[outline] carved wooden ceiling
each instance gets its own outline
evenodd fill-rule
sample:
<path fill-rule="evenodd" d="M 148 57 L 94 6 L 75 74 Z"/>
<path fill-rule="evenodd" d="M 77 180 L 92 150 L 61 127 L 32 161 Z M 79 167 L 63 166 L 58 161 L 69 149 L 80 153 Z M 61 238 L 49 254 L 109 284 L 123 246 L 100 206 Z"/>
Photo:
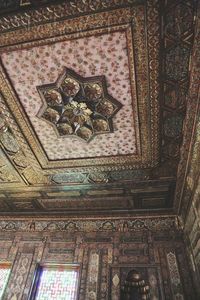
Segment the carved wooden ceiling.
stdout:
<path fill-rule="evenodd" d="M 0 16 L 0 120 L 0 214 L 53 215 L 59 214 L 78 215 L 113 215 L 162 213 L 172 214 L 176 213 L 181 200 L 175 191 L 182 139 L 184 119 L 186 112 L 190 73 L 189 64 L 194 37 L 196 1 L 167 1 L 149 0 L 145 1 L 129 0 L 101 1 L 78 0 L 74 1 L 45 1 L 40 8 L 35 1 L 11 1 L 5 5 L 6 1 L 0 1 L 2 16 Z M 178 177 L 178 188 L 181 183 Z"/>

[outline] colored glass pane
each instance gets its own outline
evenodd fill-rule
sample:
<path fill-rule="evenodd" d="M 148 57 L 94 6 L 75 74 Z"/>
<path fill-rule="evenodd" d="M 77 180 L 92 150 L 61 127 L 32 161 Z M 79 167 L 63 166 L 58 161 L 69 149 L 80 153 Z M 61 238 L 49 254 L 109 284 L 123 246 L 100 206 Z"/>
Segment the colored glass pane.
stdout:
<path fill-rule="evenodd" d="M 38 287 L 36 296 L 36 300 L 75 300 L 76 298 L 78 275 L 78 270 L 76 269 L 56 268 L 47 267 L 43 267 L 41 273 Z"/>
<path fill-rule="evenodd" d="M 0 299 L 2 299 L 3 294 L 7 283 L 10 271 L 10 267 L 6 265 L 0 265 Z"/>

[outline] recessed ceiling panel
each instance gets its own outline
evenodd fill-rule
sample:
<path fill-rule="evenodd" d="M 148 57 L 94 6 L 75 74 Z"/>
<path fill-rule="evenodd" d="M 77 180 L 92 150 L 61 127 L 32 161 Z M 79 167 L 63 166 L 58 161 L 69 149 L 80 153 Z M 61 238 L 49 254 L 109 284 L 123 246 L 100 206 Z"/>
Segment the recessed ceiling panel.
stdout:
<path fill-rule="evenodd" d="M 118 31 L 110 33 L 90 36 L 82 38 L 64 41 L 22 50 L 13 51 L 2 54 L 2 61 L 23 107 L 45 152 L 50 160 L 107 156 L 136 154 L 137 147 L 136 143 L 135 118 L 133 110 L 136 105 L 136 101 L 131 92 L 131 86 L 129 70 L 129 59 L 127 45 L 127 36 L 125 31 Z M 37 86 L 55 83 L 63 71 L 65 66 L 83 77 L 105 76 L 108 93 L 119 102 L 122 107 L 112 118 L 113 130 L 111 130 L 107 127 L 103 134 L 96 135 L 88 144 L 88 134 L 92 137 L 91 127 L 85 127 L 85 131 L 81 132 L 82 129 L 77 129 L 77 134 L 59 135 L 53 126 L 38 115 L 44 105 L 43 100 L 38 93 Z M 106 127 L 101 124 L 98 123 L 95 127 Z M 80 139 L 84 135 L 87 137 Z M 62 128 L 57 128 L 62 131 Z"/>

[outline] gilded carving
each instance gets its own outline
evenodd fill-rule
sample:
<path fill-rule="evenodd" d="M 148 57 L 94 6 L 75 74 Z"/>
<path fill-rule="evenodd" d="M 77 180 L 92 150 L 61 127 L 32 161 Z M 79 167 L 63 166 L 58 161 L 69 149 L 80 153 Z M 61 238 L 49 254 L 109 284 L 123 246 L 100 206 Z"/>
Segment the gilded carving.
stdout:
<path fill-rule="evenodd" d="M 45 107 L 41 108 L 41 112 L 39 113 L 39 117 L 43 118 L 52 124 L 57 132 L 61 137 L 72 135 L 82 139 L 88 142 L 96 135 L 106 133 L 113 132 L 113 125 L 112 119 L 122 105 L 107 93 L 106 80 L 104 76 L 84 78 L 67 68 L 65 68 L 64 73 L 60 75 L 56 82 L 57 83 L 39 86 L 37 88 L 41 96 L 45 103 Z"/>

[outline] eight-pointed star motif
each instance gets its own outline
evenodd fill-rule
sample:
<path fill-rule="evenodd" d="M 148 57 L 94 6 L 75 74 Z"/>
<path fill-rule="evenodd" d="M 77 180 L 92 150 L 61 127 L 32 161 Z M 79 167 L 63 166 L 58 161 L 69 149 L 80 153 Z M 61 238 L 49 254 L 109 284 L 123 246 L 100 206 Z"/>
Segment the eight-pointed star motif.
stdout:
<path fill-rule="evenodd" d="M 113 132 L 113 126 L 112 119 L 122 106 L 123 105 L 107 93 L 106 80 L 104 76 L 99 76 L 84 78 L 79 75 L 72 70 L 65 68 L 64 72 L 59 76 L 57 81 L 54 83 L 43 85 L 37 87 L 39 93 L 43 100 L 44 104 L 40 110 L 38 117 L 42 118 L 51 123 L 54 127 L 60 136 L 65 136 L 74 135 L 88 142 L 96 135 L 99 134 Z"/>

